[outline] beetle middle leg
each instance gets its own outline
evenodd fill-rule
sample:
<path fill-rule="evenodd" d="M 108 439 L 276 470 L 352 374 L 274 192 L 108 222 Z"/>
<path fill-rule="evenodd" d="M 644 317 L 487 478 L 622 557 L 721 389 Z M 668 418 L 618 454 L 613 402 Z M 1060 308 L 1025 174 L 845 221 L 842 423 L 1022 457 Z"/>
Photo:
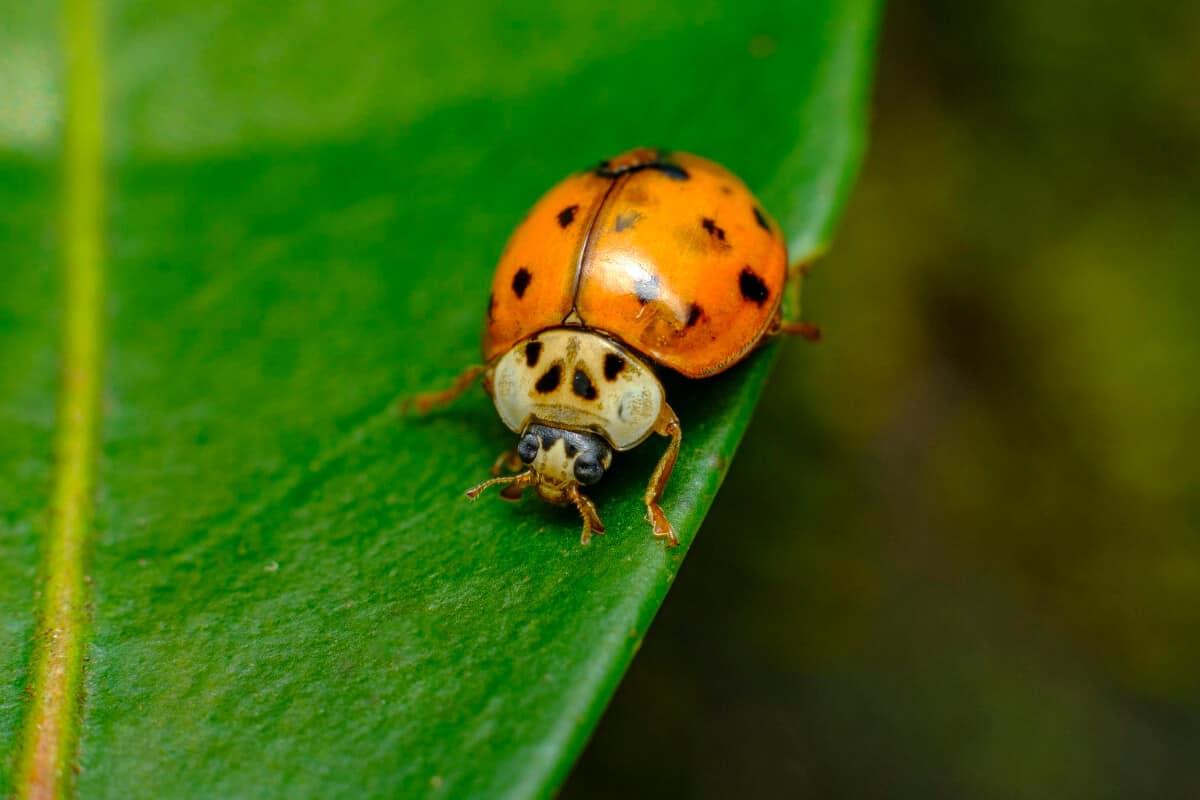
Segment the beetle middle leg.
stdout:
<path fill-rule="evenodd" d="M 402 399 L 399 404 L 398 409 L 401 415 L 413 414 L 424 415 L 435 409 L 449 404 L 469 390 L 476 380 L 482 375 L 484 388 L 490 393 L 491 375 L 489 365 L 477 364 L 468 367 L 458 375 L 450 386 L 442 390 L 421 393 Z"/>
<path fill-rule="evenodd" d="M 659 461 L 649 481 L 644 499 L 655 537 L 667 538 L 668 546 L 676 546 L 680 543 L 672 526 L 658 502 L 661 498 L 674 466 L 680 449 L 682 434 L 680 424 L 675 412 L 665 403 L 656 434 L 671 437 L 667 449 Z"/>

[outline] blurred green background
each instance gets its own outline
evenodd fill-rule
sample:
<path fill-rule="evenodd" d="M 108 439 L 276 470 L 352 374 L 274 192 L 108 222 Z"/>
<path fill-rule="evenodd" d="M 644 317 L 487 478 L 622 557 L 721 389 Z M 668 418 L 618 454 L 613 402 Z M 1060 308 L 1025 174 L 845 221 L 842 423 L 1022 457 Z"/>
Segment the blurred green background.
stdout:
<path fill-rule="evenodd" d="M 737 460 L 654 627 L 562 796 L 730 796 L 1053 798 L 1200 797 L 1200 566 L 1197 444 L 1200 437 L 1200 99 L 1200 13 L 1193 3 L 899 1 L 884 16 L 869 157 L 832 251 L 806 284 L 806 314 L 824 325 L 824 343 L 788 346 Z"/>

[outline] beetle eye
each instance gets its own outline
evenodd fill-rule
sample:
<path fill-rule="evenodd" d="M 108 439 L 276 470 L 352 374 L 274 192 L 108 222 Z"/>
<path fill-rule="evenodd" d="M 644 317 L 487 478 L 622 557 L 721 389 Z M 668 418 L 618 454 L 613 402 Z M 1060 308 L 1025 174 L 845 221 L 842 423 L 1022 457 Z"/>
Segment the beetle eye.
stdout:
<path fill-rule="evenodd" d="M 532 462 L 538 453 L 539 447 L 538 437 L 532 433 L 526 433 L 521 439 L 518 445 L 517 450 L 518 455 L 522 462 L 528 464 Z"/>
<path fill-rule="evenodd" d="M 582 484 L 587 485 L 595 483 L 600 480 L 603 475 L 604 471 L 598 460 L 593 457 L 581 457 L 574 463 L 574 474 L 576 479 Z"/>

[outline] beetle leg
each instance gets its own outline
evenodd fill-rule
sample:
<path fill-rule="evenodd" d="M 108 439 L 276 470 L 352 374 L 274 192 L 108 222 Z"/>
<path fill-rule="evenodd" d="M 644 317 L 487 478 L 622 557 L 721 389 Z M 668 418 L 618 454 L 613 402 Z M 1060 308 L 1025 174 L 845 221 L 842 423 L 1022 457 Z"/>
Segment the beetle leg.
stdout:
<path fill-rule="evenodd" d="M 578 485 L 572 484 L 568 491 L 568 495 L 579 511 L 583 520 L 583 527 L 580 542 L 585 545 L 589 544 L 592 533 L 605 534 L 605 528 L 600 519 L 595 504 L 580 491 Z"/>
<path fill-rule="evenodd" d="M 486 365 L 472 365 L 464 370 L 449 387 L 443 390 L 421 393 L 402 399 L 399 404 L 398 410 L 401 415 L 417 414 L 424 415 L 436 408 L 447 405 L 469 390 L 479 376 L 484 375 L 484 389 L 490 389 L 490 368 Z"/>
<path fill-rule="evenodd" d="M 790 281 L 801 280 L 809 273 L 813 265 L 825 257 L 827 253 L 828 246 L 824 244 L 817 245 L 805 255 L 800 257 L 792 264 L 788 267 L 788 278 Z"/>
<path fill-rule="evenodd" d="M 792 321 L 780 320 L 778 324 L 774 326 L 773 333 L 778 334 L 799 336 L 810 342 L 818 342 L 821 338 L 821 330 L 819 326 L 813 323 L 798 321 Z"/>
<path fill-rule="evenodd" d="M 514 500 L 519 499 L 523 490 L 533 484 L 533 473 L 527 470 L 515 476 L 497 477 L 484 481 L 468 490 L 465 495 L 473 501 L 485 490 L 494 485 L 503 485 L 506 487 L 501 492 L 501 498 L 508 500 Z"/>
<path fill-rule="evenodd" d="M 668 540 L 668 546 L 677 546 L 679 541 L 670 523 L 658 502 L 661 498 L 670 476 L 680 449 L 682 434 L 678 418 L 669 406 L 664 405 L 663 414 L 667 419 L 661 417 L 656 433 L 671 438 L 666 451 L 660 459 L 649 481 L 644 499 L 654 535 Z"/>
<path fill-rule="evenodd" d="M 789 320 L 784 318 L 782 309 L 779 309 L 768 330 L 769 336 L 780 335 L 799 336 L 810 342 L 818 342 L 821 338 L 821 331 L 818 325 L 798 320 Z M 826 250 L 825 245 L 821 245 L 790 266 L 788 272 L 788 282 L 792 297 L 795 299 L 795 293 L 799 284 L 808 273 L 813 264 L 825 255 Z"/>
<path fill-rule="evenodd" d="M 511 473 L 520 471 L 524 465 L 515 449 L 510 449 L 501 453 L 493 464 L 491 468 L 490 472 L 493 477 L 497 477 L 506 471 Z"/>
<path fill-rule="evenodd" d="M 516 502 L 520 500 L 525 489 L 532 484 L 532 480 L 528 482 L 516 482 L 506 485 L 500 492 L 501 499 L 510 502 Z"/>

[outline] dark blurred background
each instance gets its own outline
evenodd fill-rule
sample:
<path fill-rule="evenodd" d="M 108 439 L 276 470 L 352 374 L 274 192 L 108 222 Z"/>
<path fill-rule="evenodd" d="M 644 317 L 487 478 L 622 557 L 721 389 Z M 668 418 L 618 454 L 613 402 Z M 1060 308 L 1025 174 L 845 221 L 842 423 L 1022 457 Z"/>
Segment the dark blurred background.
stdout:
<path fill-rule="evenodd" d="M 826 329 L 819 347 L 790 341 L 733 469 L 658 619 L 562 796 L 1083 798 L 1200 797 L 1200 465 L 1200 323 L 1200 12 L 1193 3 L 899 1 L 889 5 L 882 36 L 870 152 L 832 252 L 806 283 L 806 314 Z"/>

